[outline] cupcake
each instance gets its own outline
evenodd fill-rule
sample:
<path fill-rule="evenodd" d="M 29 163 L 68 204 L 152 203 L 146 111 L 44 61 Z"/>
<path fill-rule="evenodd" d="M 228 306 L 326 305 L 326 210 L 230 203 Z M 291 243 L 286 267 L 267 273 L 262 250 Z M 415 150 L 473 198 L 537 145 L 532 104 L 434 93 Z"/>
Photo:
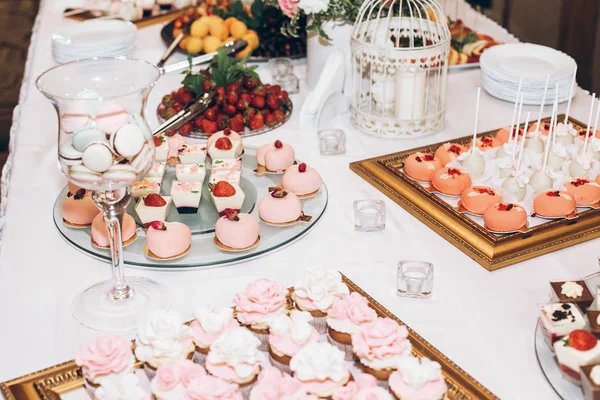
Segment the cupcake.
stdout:
<path fill-rule="evenodd" d="M 292 359 L 290 363 L 290 368 L 307 393 L 316 395 L 321 398 L 327 398 L 331 396 L 340 388 L 346 385 L 351 378 L 351 374 L 345 361 L 343 352 L 330 344 L 322 342 L 309 344 L 299 351 Z"/>
<path fill-rule="evenodd" d="M 335 299 L 343 296 L 349 294 L 348 288 L 342 281 L 340 272 L 315 267 L 307 270 L 294 286 L 292 296 L 295 303 L 295 307 L 299 310 L 309 312 L 313 318 L 312 323 L 319 333 L 323 334 L 327 332 L 327 327 L 326 320 L 327 312 Z"/>
<path fill-rule="evenodd" d="M 367 326 L 377 319 L 377 313 L 368 304 L 368 300 L 364 297 L 354 292 L 343 298 L 336 298 L 333 303 L 327 314 L 326 320 L 328 327 L 328 342 L 336 346 L 345 353 L 345 358 L 350 361 L 354 359 L 352 344 L 352 335 L 360 332 Z"/>
<path fill-rule="evenodd" d="M 389 318 L 377 318 L 376 321 L 360 332 L 351 336 L 354 353 L 358 356 L 362 369 L 367 373 L 372 375 L 383 384 L 386 383 L 390 375 L 396 368 L 397 363 L 403 358 L 410 356 L 412 351 L 412 346 L 408 338 L 408 330 L 405 326 L 401 326 L 395 321 Z"/>
<path fill-rule="evenodd" d="M 316 330 L 309 322 L 313 319 L 308 312 L 294 310 L 289 316 L 282 314 L 269 318 L 270 335 L 268 339 L 270 360 L 273 365 L 285 372 L 290 372 L 289 365 L 291 358 L 301 350 L 307 344 L 319 341 L 319 334 Z"/>
<path fill-rule="evenodd" d="M 152 397 L 150 393 L 144 390 L 140 385 L 139 377 L 133 373 L 128 373 L 121 375 L 115 380 L 102 380 L 100 386 L 95 392 L 93 398 L 99 400 L 113 400 L 117 399 L 138 400 L 151 400 Z"/>
<path fill-rule="evenodd" d="M 238 384 L 243 395 L 247 396 L 256 380 L 260 371 L 260 364 L 263 359 L 263 355 L 258 349 L 260 342 L 253 334 L 246 329 L 241 327 L 228 330 L 213 343 L 206 359 L 205 367 L 210 374 L 231 383 Z"/>
<path fill-rule="evenodd" d="M 193 314 L 195 318 L 190 325 L 193 341 L 195 345 L 195 350 L 194 361 L 198 363 L 203 364 L 212 344 L 227 330 L 239 327 L 239 325 L 233 317 L 233 311 L 231 307 L 226 307 L 215 309 L 201 306 L 196 308 Z"/>
<path fill-rule="evenodd" d="M 392 395 L 386 390 L 377 386 L 377 380 L 372 375 L 364 374 L 359 374 L 354 376 L 353 381 L 349 382 L 346 386 L 339 389 L 332 395 L 332 400 L 393 400 Z"/>
<path fill-rule="evenodd" d="M 132 342 L 115 335 L 110 334 L 96 337 L 86 344 L 80 347 L 75 359 L 77 365 L 81 367 L 86 389 L 92 397 L 102 381 L 116 381 L 119 376 L 130 373 L 134 371 L 135 358 L 132 351 Z"/>
<path fill-rule="evenodd" d="M 420 360 L 411 356 L 400 360 L 397 364 L 398 370 L 392 373 L 389 379 L 389 386 L 396 399 L 401 400 L 439 400 L 445 398 L 447 391 L 447 386 L 442 375 L 439 363 L 430 360 L 424 357 Z"/>
<path fill-rule="evenodd" d="M 258 378 L 258 382 L 250 393 L 249 400 L 280 400 L 284 399 L 295 400 L 319 400 L 316 396 L 307 394 L 298 380 L 285 373 L 273 367 L 269 367 L 262 371 Z"/>
<path fill-rule="evenodd" d="M 192 338 L 192 332 L 190 327 L 184 324 L 179 316 L 175 314 L 159 313 L 154 313 L 148 318 L 146 322 L 139 327 L 135 343 L 135 354 L 138 359 L 144 363 L 144 368 L 150 380 L 155 376 L 157 368 L 162 365 L 169 364 L 181 359 L 192 359 L 195 347 Z"/>
<path fill-rule="evenodd" d="M 243 400 L 243 396 L 238 390 L 237 385 L 230 383 L 218 378 L 207 375 L 193 381 L 190 385 L 185 395 L 184 399 L 189 400 Z"/>
<path fill-rule="evenodd" d="M 286 300 L 284 288 L 276 282 L 266 279 L 259 279 L 249 284 L 244 291 L 236 294 L 234 300 L 237 320 L 243 325 L 249 328 L 249 330 L 257 336 L 260 341 L 260 350 L 264 351 L 268 351 L 268 326 L 267 319 L 272 316 L 285 313 Z"/>
<path fill-rule="evenodd" d="M 166 400 L 179 399 L 183 398 L 191 382 L 201 377 L 206 376 L 206 371 L 200 365 L 196 364 L 191 361 L 186 359 L 181 359 L 172 364 L 161 365 L 156 371 L 156 375 L 151 382 L 151 387 L 152 393 L 157 400 Z"/>

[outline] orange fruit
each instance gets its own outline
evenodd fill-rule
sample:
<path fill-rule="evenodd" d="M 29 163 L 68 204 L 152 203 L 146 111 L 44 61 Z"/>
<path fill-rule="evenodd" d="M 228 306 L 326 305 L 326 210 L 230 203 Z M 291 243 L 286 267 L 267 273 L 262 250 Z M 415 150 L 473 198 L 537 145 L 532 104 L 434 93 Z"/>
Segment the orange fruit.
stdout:
<path fill-rule="evenodd" d="M 183 38 L 179 44 L 179 47 L 185 50 L 187 49 L 187 44 L 191 38 L 192 37 L 187 36 Z"/>
<path fill-rule="evenodd" d="M 242 59 L 243 58 L 247 55 L 251 53 L 253 49 L 252 48 L 249 44 L 248 46 L 241 51 L 236 54 L 236 58 Z"/>
<path fill-rule="evenodd" d="M 209 31 L 209 25 L 208 21 L 204 19 L 204 17 L 193 22 L 190 28 L 190 32 L 191 36 L 198 38 L 203 38 L 207 36 Z"/>
<path fill-rule="evenodd" d="M 248 33 L 248 29 L 246 25 L 243 22 L 239 21 L 234 21 L 231 25 L 230 29 L 231 35 L 237 39 L 241 39 Z"/>
<path fill-rule="evenodd" d="M 204 39 L 204 50 L 206 53 L 210 53 L 218 50 L 223 44 L 223 42 L 218 38 L 214 36 L 209 36 Z"/>
<path fill-rule="evenodd" d="M 234 17 L 228 17 L 224 22 L 226 27 L 230 32 L 231 30 L 231 26 L 234 21 L 239 21 Z"/>
<path fill-rule="evenodd" d="M 195 54 L 201 52 L 203 47 L 203 40 L 199 38 L 195 37 L 190 37 L 187 43 L 186 44 L 186 48 L 188 52 Z"/>
<path fill-rule="evenodd" d="M 250 30 L 241 38 L 246 41 L 247 41 L 249 45 L 253 50 L 257 48 L 260 44 L 257 33 L 251 30 Z"/>
<path fill-rule="evenodd" d="M 221 41 L 225 39 L 229 36 L 229 33 L 224 23 L 225 22 L 218 22 L 214 20 L 211 24 L 209 31 L 211 36 L 218 37 Z"/>

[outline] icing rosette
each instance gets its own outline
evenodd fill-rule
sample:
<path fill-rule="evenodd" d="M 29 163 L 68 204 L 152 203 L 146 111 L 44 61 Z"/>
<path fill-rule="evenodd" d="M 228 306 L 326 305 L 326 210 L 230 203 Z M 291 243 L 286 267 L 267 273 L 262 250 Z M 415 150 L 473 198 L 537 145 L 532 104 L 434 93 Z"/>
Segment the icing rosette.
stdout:
<path fill-rule="evenodd" d="M 341 274 L 336 271 L 314 267 L 306 271 L 294 286 L 294 299 L 299 309 L 303 311 L 320 311 L 324 313 L 330 308 L 336 298 L 349 294 L 348 288 L 342 281 Z"/>
<path fill-rule="evenodd" d="M 403 358 L 411 355 L 412 347 L 408 337 L 408 329 L 389 318 L 378 318 L 375 322 L 359 333 L 352 335 L 352 343 L 354 351 L 363 365 L 377 371 L 394 369 L 399 361 Z"/>
<path fill-rule="evenodd" d="M 96 390 L 93 397 L 98 400 L 151 400 L 151 394 L 147 392 L 139 386 L 139 378 L 133 373 L 127 373 L 120 376 L 118 380 L 101 380 L 100 386 Z"/>
<path fill-rule="evenodd" d="M 184 324 L 180 316 L 176 314 L 158 313 L 153 313 L 138 329 L 136 340 L 135 354 L 139 360 L 149 364 L 152 368 L 156 368 L 161 365 L 171 363 L 181 358 L 185 358 L 193 352 L 194 346 L 192 339 L 192 332 L 190 327 Z"/>
<path fill-rule="evenodd" d="M 135 358 L 132 351 L 132 342 L 115 335 L 108 334 L 96 337 L 86 344 L 81 346 L 75 358 L 76 364 L 82 367 L 83 374 L 86 379 L 93 383 L 98 383 L 98 379 L 111 375 L 116 375 L 126 373 L 133 371 L 135 362 Z"/>
<path fill-rule="evenodd" d="M 155 375 L 151 382 L 151 389 L 156 398 L 160 400 L 175 400 L 182 399 L 187 389 L 193 381 L 206 375 L 206 371 L 200 365 L 196 364 L 191 361 L 186 359 L 181 359 L 172 364 L 161 365 L 157 370 Z"/>
<path fill-rule="evenodd" d="M 327 323 L 330 328 L 338 332 L 350 334 L 358 333 L 367 325 L 376 320 L 377 316 L 376 312 L 369 306 L 368 301 L 365 297 L 355 292 L 342 298 L 336 298 L 333 303 L 327 314 Z"/>
<path fill-rule="evenodd" d="M 195 309 L 193 315 L 195 319 L 190 325 L 195 345 L 201 348 L 208 348 L 226 331 L 240 326 L 233 317 L 233 309 L 229 307 L 216 308 L 201 306 Z"/>
<path fill-rule="evenodd" d="M 209 375 L 206 375 L 193 381 L 188 388 L 183 399 L 186 400 L 243 400 L 242 394 L 237 390 L 239 386 Z"/>
<path fill-rule="evenodd" d="M 292 356 L 296 354 L 300 349 L 309 343 L 319 341 L 319 334 L 316 330 L 309 322 L 313 319 L 308 312 L 295 310 L 291 312 L 290 316 L 284 315 L 275 316 L 269 319 L 270 333 L 269 340 L 269 344 L 272 351 L 279 355 Z"/>
<path fill-rule="evenodd" d="M 298 380 L 285 373 L 273 367 L 269 367 L 261 372 L 257 383 L 250 393 L 249 400 L 317 400 L 317 397 L 307 394 Z"/>
<path fill-rule="evenodd" d="M 390 389 L 399 398 L 409 400 L 434 399 L 443 398 L 447 390 L 447 386 L 442 376 L 440 364 L 424 357 L 420 360 L 413 356 L 398 360 L 397 367 L 397 371 L 393 372 L 390 377 L 389 382 Z"/>
<path fill-rule="evenodd" d="M 284 288 L 276 282 L 266 279 L 260 279 L 250 283 L 246 288 L 244 292 L 236 293 L 234 301 L 238 321 L 243 325 L 247 325 L 254 329 L 267 329 L 266 318 L 270 315 L 280 314 L 285 312 L 286 299 Z"/>
<path fill-rule="evenodd" d="M 361 373 L 354 376 L 352 381 L 345 386 L 336 390 L 332 397 L 332 400 L 354 400 L 356 395 L 360 392 L 366 389 L 377 387 L 377 381 L 372 375 Z"/>

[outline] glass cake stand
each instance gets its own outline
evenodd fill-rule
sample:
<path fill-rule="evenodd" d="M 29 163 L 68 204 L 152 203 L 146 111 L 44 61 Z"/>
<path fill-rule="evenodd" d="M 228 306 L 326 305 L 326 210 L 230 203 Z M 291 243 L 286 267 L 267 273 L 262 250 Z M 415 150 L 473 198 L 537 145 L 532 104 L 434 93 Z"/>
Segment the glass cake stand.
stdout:
<path fill-rule="evenodd" d="M 546 379 L 560 398 L 566 400 L 584 400 L 583 392 L 580 387 L 562 378 L 561 372 L 556 360 L 554 352 L 552 352 L 544 340 L 542 329 L 538 318 L 535 334 L 535 350 L 537 359 L 541 369 Z M 590 289 L 595 288 L 600 284 L 600 273 L 596 273 L 583 278 Z M 590 308 L 594 310 L 598 308 L 595 301 Z"/>
<path fill-rule="evenodd" d="M 190 252 L 182 258 L 171 261 L 156 261 L 145 256 L 143 250 L 145 243 L 145 231 L 138 226 L 136 240 L 123 249 L 125 265 L 150 269 L 173 270 L 183 270 L 230 265 L 257 258 L 278 250 L 296 241 L 309 232 L 317 223 L 325 211 L 328 201 L 328 193 L 325 183 L 318 194 L 310 198 L 301 200 L 304 214 L 313 217 L 309 222 L 300 222 L 294 225 L 285 227 L 275 227 L 259 222 L 261 242 L 257 247 L 243 252 L 225 252 L 219 249 L 213 244 L 214 232 L 214 224 L 218 217 L 208 193 L 209 168 L 205 180 L 198 214 L 179 215 L 173 203 L 167 217 L 167 221 L 180 221 L 190 226 L 192 233 L 192 243 Z M 281 175 L 271 174 L 256 175 L 253 171 L 257 168 L 256 159 L 256 149 L 245 147 L 242 166 L 242 177 L 241 186 L 246 196 L 241 212 L 251 213 L 257 216 L 257 205 L 261 198 L 268 194 L 268 188 L 278 185 L 281 181 Z M 78 229 L 71 228 L 63 224 L 62 215 L 62 205 L 67 197 L 68 187 L 59 194 L 54 206 L 53 216 L 56 227 L 65 240 L 79 250 L 98 259 L 105 261 L 110 261 L 110 251 L 94 247 L 91 243 L 90 228 Z M 174 180 L 175 168 L 167 165 L 160 194 L 169 194 L 172 180 Z M 135 203 L 131 201 L 126 210 L 138 222 L 134 207 Z"/>

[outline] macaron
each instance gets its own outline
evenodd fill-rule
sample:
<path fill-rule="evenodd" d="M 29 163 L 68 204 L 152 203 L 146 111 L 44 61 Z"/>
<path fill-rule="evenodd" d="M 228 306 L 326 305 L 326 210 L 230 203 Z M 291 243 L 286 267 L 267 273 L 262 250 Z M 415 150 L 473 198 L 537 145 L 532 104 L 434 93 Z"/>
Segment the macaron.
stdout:
<path fill-rule="evenodd" d="M 107 169 L 102 176 L 103 181 L 107 181 L 120 183 L 120 182 L 129 184 L 134 182 L 137 177 L 137 173 L 133 167 L 129 165 L 125 164 L 116 164 Z"/>
<path fill-rule="evenodd" d="M 66 107 L 65 111 L 60 117 L 59 121 L 60 129 L 68 134 L 70 134 L 88 124 L 91 118 L 87 108 L 80 104 L 75 103 Z"/>
<path fill-rule="evenodd" d="M 101 175 L 91 170 L 83 165 L 75 165 L 70 168 L 69 173 L 71 179 L 77 182 L 90 183 L 99 183 L 102 179 Z"/>
<path fill-rule="evenodd" d="M 96 119 L 96 124 L 100 129 L 109 134 L 113 134 L 115 132 L 122 126 L 129 122 L 129 115 L 125 109 L 115 102 L 111 101 L 104 103 L 98 112 Z"/>
<path fill-rule="evenodd" d="M 136 171 L 138 173 L 145 169 L 148 165 L 152 164 L 154 157 L 154 153 L 152 147 L 146 143 L 142 148 L 138 154 L 132 159 L 130 164 Z"/>
<path fill-rule="evenodd" d="M 106 143 L 98 142 L 97 143 L 93 143 L 88 146 L 83 153 L 82 160 L 84 165 L 92 171 L 100 173 L 105 171 L 113 165 L 114 157 L 112 152 Z"/>
<path fill-rule="evenodd" d="M 127 158 L 132 157 L 139 153 L 143 146 L 145 141 L 144 134 L 142 130 L 137 125 L 128 123 L 120 127 L 111 137 L 111 146 L 117 154 Z"/>
<path fill-rule="evenodd" d="M 74 97 L 78 100 L 82 100 L 78 103 L 85 107 L 91 116 L 95 118 L 102 105 L 102 100 L 99 94 L 94 91 L 88 89 L 84 89 Z"/>
<path fill-rule="evenodd" d="M 132 122 L 130 123 L 135 123 L 143 132 L 144 133 L 144 137 L 148 140 L 152 140 L 153 135 L 148 125 L 144 119 L 141 115 L 136 113 L 137 114 L 132 114 L 130 115 Z"/>
<path fill-rule="evenodd" d="M 106 136 L 104 132 L 96 128 L 92 127 L 86 127 L 81 129 L 74 132 L 71 139 L 73 147 L 78 151 L 83 152 L 91 143 L 96 142 L 106 142 Z"/>
<path fill-rule="evenodd" d="M 82 153 L 75 149 L 70 142 L 65 142 L 60 146 L 59 151 L 59 156 L 60 162 L 69 166 L 78 165 L 82 163 Z"/>

